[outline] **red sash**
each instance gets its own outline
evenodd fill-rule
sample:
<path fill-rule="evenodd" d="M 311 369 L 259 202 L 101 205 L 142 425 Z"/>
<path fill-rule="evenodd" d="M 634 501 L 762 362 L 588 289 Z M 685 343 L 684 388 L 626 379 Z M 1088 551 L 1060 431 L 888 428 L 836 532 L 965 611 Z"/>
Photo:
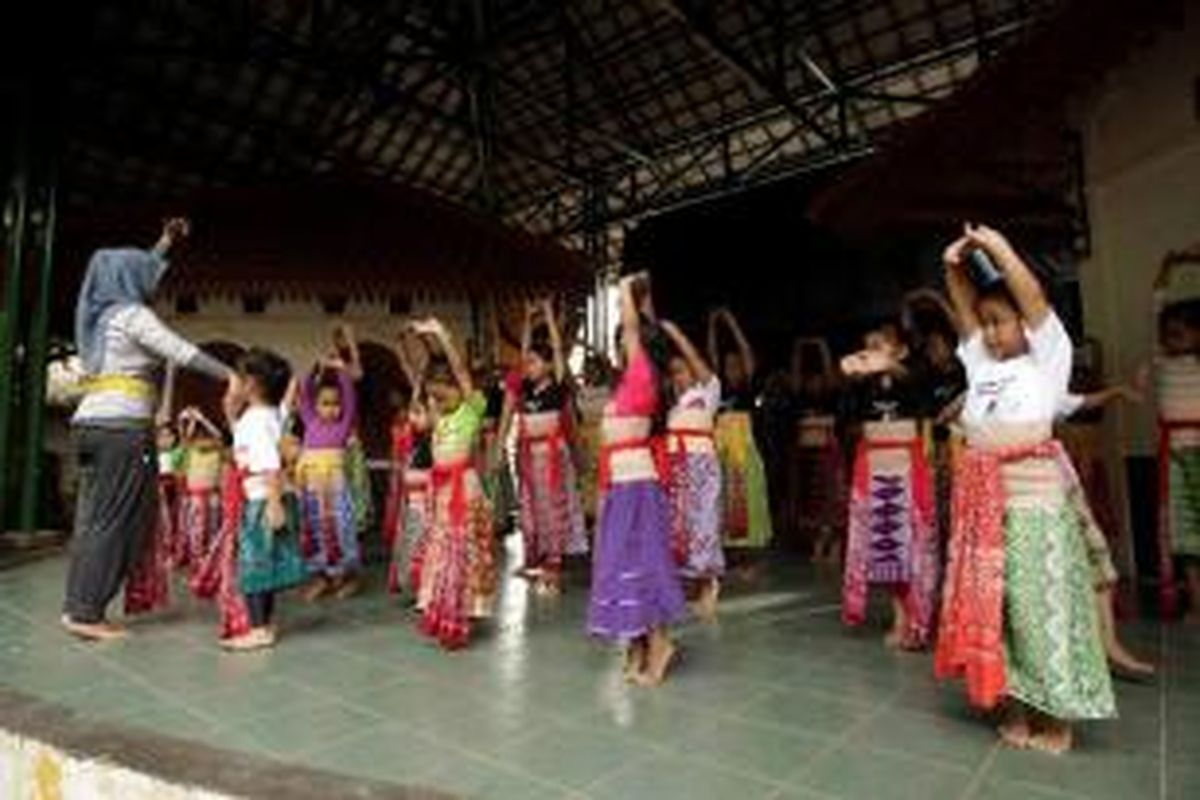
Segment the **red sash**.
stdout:
<path fill-rule="evenodd" d="M 964 677 L 969 700 L 975 707 L 993 709 L 1003 698 L 1007 690 L 1003 630 L 1003 606 L 1005 561 L 1004 522 L 1006 496 L 1001 469 L 1004 463 L 1032 459 L 1062 460 L 1064 456 L 1062 445 L 1054 440 L 1035 445 L 992 451 L 969 448 L 961 455 L 955 477 L 953 501 L 953 532 L 950 540 L 939 634 L 935 657 L 935 674 L 940 679 Z"/>

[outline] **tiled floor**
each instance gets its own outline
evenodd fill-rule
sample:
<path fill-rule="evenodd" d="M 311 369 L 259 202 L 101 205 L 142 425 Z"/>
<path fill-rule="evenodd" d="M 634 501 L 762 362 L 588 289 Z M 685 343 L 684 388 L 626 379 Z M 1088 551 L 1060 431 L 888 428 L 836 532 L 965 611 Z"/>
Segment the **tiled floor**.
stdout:
<path fill-rule="evenodd" d="M 615 653 L 584 638 L 581 627 L 586 590 L 581 576 L 560 601 L 538 600 L 518 580 L 507 583 L 498 620 L 465 652 L 445 655 L 419 638 L 399 602 L 376 591 L 341 605 L 307 608 L 291 597 L 283 605 L 285 637 L 274 652 L 229 656 L 215 648 L 212 612 L 185 600 L 167 616 L 137 624 L 135 638 L 112 645 L 86 646 L 63 637 L 56 624 L 64 561 L 53 558 L 0 573 L 0 682 L 107 720 L 350 775 L 435 788 L 478 798 L 732 798 L 736 800 L 822 798 L 1020 800 L 1200 798 L 1200 632 L 1142 624 L 1127 626 L 1126 637 L 1143 652 L 1162 660 L 1165 675 L 1155 686 L 1118 685 L 1122 720 L 1084 729 L 1079 751 L 1062 759 L 998 748 L 990 730 L 966 710 L 959 687 L 934 684 L 929 657 L 890 654 L 871 633 L 847 634 L 838 623 L 832 579 L 791 565 L 775 568 L 755 588 L 729 591 L 719 627 L 688 626 L 681 631 L 686 655 L 672 683 L 658 690 L 626 688 L 620 681 Z"/>

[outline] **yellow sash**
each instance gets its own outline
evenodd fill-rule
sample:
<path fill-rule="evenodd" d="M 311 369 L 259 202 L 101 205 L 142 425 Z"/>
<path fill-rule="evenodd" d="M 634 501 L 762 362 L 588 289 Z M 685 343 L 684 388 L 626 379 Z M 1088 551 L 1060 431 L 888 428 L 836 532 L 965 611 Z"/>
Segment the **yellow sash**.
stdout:
<path fill-rule="evenodd" d="M 102 374 L 83 378 L 80 385 L 84 393 L 115 392 L 137 400 L 152 400 L 155 395 L 155 387 L 151 382 L 143 378 L 129 375 L 117 374 Z"/>

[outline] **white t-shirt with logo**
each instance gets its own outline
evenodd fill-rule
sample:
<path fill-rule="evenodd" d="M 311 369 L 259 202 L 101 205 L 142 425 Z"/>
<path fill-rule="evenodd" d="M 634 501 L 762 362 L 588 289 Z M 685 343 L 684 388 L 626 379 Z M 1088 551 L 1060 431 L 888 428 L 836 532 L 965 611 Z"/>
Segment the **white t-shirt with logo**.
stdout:
<path fill-rule="evenodd" d="M 969 427 L 1000 423 L 1005 424 L 1049 423 L 1055 419 L 1066 397 L 1072 367 L 1073 347 L 1067 332 L 1056 314 L 1050 312 L 1037 329 L 1025 328 L 1029 352 L 1014 358 L 999 361 L 989 353 L 979 331 L 960 343 L 957 354 L 966 371 L 968 386 L 962 421 Z"/>

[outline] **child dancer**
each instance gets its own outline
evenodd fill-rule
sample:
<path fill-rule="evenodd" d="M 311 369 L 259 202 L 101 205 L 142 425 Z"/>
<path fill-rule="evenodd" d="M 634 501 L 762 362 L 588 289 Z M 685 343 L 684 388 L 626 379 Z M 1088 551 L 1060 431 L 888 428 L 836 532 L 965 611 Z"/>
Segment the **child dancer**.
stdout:
<path fill-rule="evenodd" d="M 1052 425 L 1071 373 L 1072 344 L 1031 271 L 1001 234 L 987 227 L 966 225 L 964 235 L 945 250 L 947 283 L 963 339 L 958 352 L 967 372 L 968 394 L 962 415 L 969 446 L 960 459 L 954 487 L 954 520 L 936 660 L 938 677 L 964 676 L 972 703 L 988 710 L 1008 700 L 1008 718 L 999 730 L 1005 743 L 1059 754 L 1071 748 L 1073 720 L 1114 718 L 1115 703 L 1099 630 L 1090 568 L 1083 532 L 1087 511 L 1064 448 L 1052 438 Z M 1004 280 L 988 289 L 976 289 L 963 266 L 972 248 L 982 249 L 997 266 Z"/>
<path fill-rule="evenodd" d="M 669 346 L 659 326 L 651 320 L 648 276 L 626 276 L 620 283 L 621 311 L 621 351 L 624 356 L 624 372 L 602 419 L 600 486 L 602 509 L 595 545 L 587 628 L 592 635 L 626 646 L 625 679 L 644 685 L 658 685 L 665 679 L 677 650 L 668 629 L 686 615 L 686 604 L 671 547 L 671 512 L 663 484 L 664 466 L 655 459 L 655 437 L 663 431 L 664 401 L 670 390 L 663 382 L 668 366 Z"/>
<path fill-rule="evenodd" d="M 726 548 L 760 550 L 768 546 L 773 535 L 764 464 L 753 433 L 753 414 L 755 403 L 754 381 L 756 370 L 754 354 L 737 320 L 728 309 L 718 309 L 709 316 L 708 347 L 711 363 L 723 365 L 720 377 L 723 393 L 721 410 L 717 420 L 715 435 L 723 472 L 723 518 Z M 724 323 L 734 339 L 737 349 L 720 360 L 719 329 Z"/>
<path fill-rule="evenodd" d="M 847 377 L 859 383 L 858 417 L 864 421 L 854 464 L 843 582 L 843 621 L 850 626 L 862 625 L 866 618 L 868 590 L 873 585 L 890 589 L 894 622 L 884 641 L 889 646 L 917 650 L 929 644 L 936 610 L 936 591 L 940 581 L 935 488 L 920 424 L 919 386 L 899 324 L 888 323 L 867 334 L 864 350 L 842 359 L 842 370 Z"/>
<path fill-rule="evenodd" d="M 587 529 L 592 532 L 597 528 L 598 505 L 598 483 L 601 429 L 601 421 L 612 391 L 612 369 L 607 358 L 601 353 L 591 352 L 584 361 L 583 383 L 578 392 L 580 422 L 577 432 L 577 456 L 582 505 Z"/>
<path fill-rule="evenodd" d="M 840 558 L 842 534 L 845 528 L 846 505 L 845 464 L 838 436 L 837 419 L 833 412 L 837 407 L 837 378 L 826 340 L 819 338 L 800 338 L 793 347 L 792 376 L 794 408 L 798 416 L 796 423 L 796 456 L 792 460 L 792 521 L 797 534 L 811 543 L 813 560 L 818 563 L 836 563 Z"/>
<path fill-rule="evenodd" d="M 1159 534 L 1162 590 L 1161 607 L 1164 615 L 1173 615 L 1177 606 L 1177 596 L 1174 575 L 1174 558 L 1182 558 L 1188 603 L 1187 622 L 1200 625 L 1200 298 L 1166 304 L 1167 292 L 1174 269 L 1183 264 L 1200 264 L 1200 244 L 1188 251 L 1169 254 L 1163 264 L 1155 284 L 1155 304 L 1158 311 L 1159 351 L 1156 360 L 1159 431 Z"/>
<path fill-rule="evenodd" d="M 460 353 L 441 321 L 432 320 L 415 325 L 416 333 L 434 338 L 448 362 L 435 364 L 426 384 L 434 409 L 432 492 L 431 503 L 433 511 L 421 556 L 418 603 L 422 612 L 421 631 L 439 642 L 446 649 L 464 648 L 469 642 L 471 620 L 491 617 L 496 591 L 496 569 L 492 528 L 492 513 L 474 464 L 474 451 L 478 444 L 487 400 L 476 389 Z"/>
<path fill-rule="evenodd" d="M 720 534 L 721 512 L 721 473 L 713 435 L 715 416 L 720 403 L 721 389 L 719 380 L 688 338 L 673 322 L 661 321 L 661 327 L 677 348 L 669 364 L 676 401 L 669 414 L 667 425 L 667 451 L 670 465 L 668 492 L 672 514 L 672 544 L 682 564 L 681 575 L 700 587 L 695 609 L 700 619 L 715 621 L 721 579 L 725 566 Z"/>
<path fill-rule="evenodd" d="M 229 650 L 244 651 L 274 646 L 278 631 L 273 623 L 276 592 L 303 582 L 306 570 L 298 547 L 299 507 L 295 493 L 285 482 L 281 452 L 284 418 L 282 404 L 292 373 L 286 361 L 272 353 L 252 348 L 243 358 L 240 367 L 242 375 L 240 396 L 230 395 L 228 410 L 233 422 L 233 447 L 240 502 L 234 503 L 230 510 L 238 522 L 237 550 L 236 554 L 238 580 L 249 619 L 249 631 L 222 640 L 221 645 Z"/>
<path fill-rule="evenodd" d="M 1088 515 L 1082 528 L 1096 591 L 1098 620 L 1106 654 L 1114 676 L 1136 680 L 1152 677 L 1156 671 L 1154 666 L 1134 656 L 1119 639 L 1115 618 L 1115 592 L 1119 577 L 1114 566 L 1105 533 L 1114 530 L 1116 524 L 1110 514 L 1106 521 L 1094 513 Z M 1058 419 L 1064 421 L 1074 415 L 1097 409 L 1121 400 L 1138 403 L 1144 398 L 1128 386 L 1114 386 L 1083 394 L 1068 393 L 1059 405 Z M 1063 434 L 1064 447 L 1077 470 L 1086 501 L 1093 512 L 1105 497 L 1098 497 L 1090 489 L 1097 481 L 1087 479 L 1088 471 L 1101 476 L 1105 467 L 1095 453 L 1078 445 L 1079 437 L 1069 437 L 1069 426 L 1063 425 L 1060 429 Z"/>
<path fill-rule="evenodd" d="M 556 594 L 560 591 L 563 554 L 582 552 L 587 546 L 573 463 L 564 424 L 567 397 L 565 384 L 566 370 L 559 329 L 549 300 L 528 306 L 524 328 L 522 353 L 524 368 L 518 417 L 518 470 L 521 510 L 521 524 L 526 547 L 524 573 L 537 579 L 539 593 Z M 545 317 L 549 341 L 532 342 L 534 320 L 539 313 Z"/>
<path fill-rule="evenodd" d="M 166 608 L 170 603 L 170 576 L 178 530 L 176 508 L 180 461 L 182 454 L 177 433 L 170 420 L 174 394 L 176 369 L 168 365 L 156 420 L 156 442 L 158 465 L 158 512 L 150 541 L 141 550 L 141 555 L 131 568 L 124 587 L 124 610 L 127 615 L 147 613 Z"/>
<path fill-rule="evenodd" d="M 340 599 L 352 596 L 359 588 L 357 572 L 362 564 L 347 467 L 347 446 L 354 428 L 356 400 L 352 374 L 341 359 L 327 359 L 317 365 L 301 384 L 299 394 L 299 415 L 304 426 L 303 449 L 299 472 L 303 495 L 304 531 L 304 552 L 313 580 L 304 592 L 304 600 L 311 602 L 331 593 Z"/>
<path fill-rule="evenodd" d="M 433 464 L 430 443 L 430 422 L 423 378 L 429 355 L 409 327 L 402 333 L 397 352 L 400 363 L 409 383 L 410 393 L 408 405 L 399 411 L 392 430 L 393 448 L 393 464 L 392 483 L 384 531 L 387 548 L 390 553 L 388 587 L 392 593 L 411 592 L 415 604 L 419 580 L 420 551 L 430 516 L 430 470 Z"/>
<path fill-rule="evenodd" d="M 196 407 L 187 407 L 180 412 L 178 422 L 182 436 L 184 449 L 182 465 L 182 493 L 179 510 L 179 533 L 174 558 L 176 566 L 194 570 L 210 551 L 222 524 L 221 474 L 226 457 L 225 446 L 225 434 Z"/>

